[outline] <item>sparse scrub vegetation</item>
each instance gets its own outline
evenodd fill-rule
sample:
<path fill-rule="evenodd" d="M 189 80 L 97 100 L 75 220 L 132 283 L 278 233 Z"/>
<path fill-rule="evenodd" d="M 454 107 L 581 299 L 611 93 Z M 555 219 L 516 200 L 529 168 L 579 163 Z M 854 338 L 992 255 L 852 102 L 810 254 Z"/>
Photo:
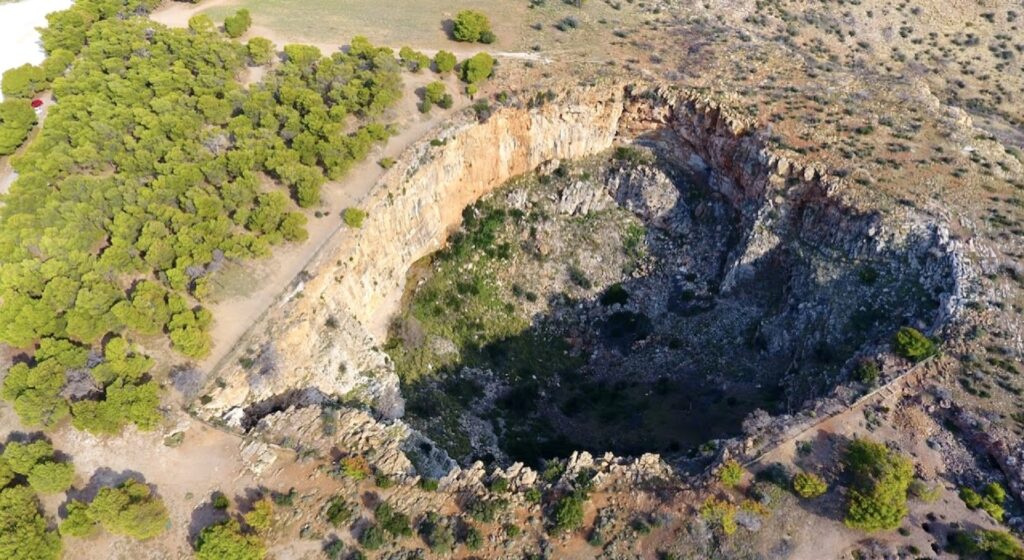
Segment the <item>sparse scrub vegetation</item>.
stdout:
<path fill-rule="evenodd" d="M 959 492 L 960 499 L 971 509 L 981 509 L 987 513 L 997 521 L 1002 521 L 1005 514 L 1004 503 L 1006 499 L 1006 493 L 1004 488 L 999 484 L 995 482 L 991 482 L 986 485 L 980 493 L 969 487 L 962 487 Z"/>

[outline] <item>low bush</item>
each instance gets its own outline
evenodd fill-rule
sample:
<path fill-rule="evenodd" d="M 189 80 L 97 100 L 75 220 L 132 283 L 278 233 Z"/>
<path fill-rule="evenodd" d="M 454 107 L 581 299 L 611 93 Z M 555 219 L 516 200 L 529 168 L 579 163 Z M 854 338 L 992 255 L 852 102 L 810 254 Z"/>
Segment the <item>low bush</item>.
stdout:
<path fill-rule="evenodd" d="M 828 489 L 826 482 L 819 476 L 813 473 L 802 472 L 795 475 L 792 482 L 792 486 L 795 493 L 801 497 L 809 499 L 823 495 Z"/>
<path fill-rule="evenodd" d="M 949 543 L 947 549 L 963 558 L 972 558 L 990 560 L 1024 560 L 1024 546 L 1009 532 L 1003 531 L 978 529 L 973 531 L 955 531 L 948 538 Z"/>
<path fill-rule="evenodd" d="M 845 522 L 850 527 L 869 531 L 876 530 L 891 530 L 897 528 L 907 513 L 907 492 L 913 476 L 913 465 L 907 457 L 889 449 L 883 444 L 857 438 L 847 446 L 844 458 L 844 464 L 853 481 L 847 495 Z"/>
<path fill-rule="evenodd" d="M 1006 493 L 1004 488 L 995 481 L 986 485 L 980 493 L 968 487 L 962 487 L 959 492 L 959 496 L 964 503 L 971 509 L 981 509 L 987 513 L 994 519 L 998 521 L 1002 521 L 1005 515 L 1004 503 L 1006 498 Z"/>
<path fill-rule="evenodd" d="M 457 13 L 453 22 L 452 33 L 452 38 L 457 41 L 468 42 L 478 42 L 491 43 L 496 39 L 491 29 L 491 24 L 488 17 L 484 14 L 478 11 L 472 10 L 464 10 Z"/>
<path fill-rule="evenodd" d="M 21 144 L 25 141 L 37 121 L 34 111 L 26 100 L 8 99 L 0 102 L 0 156 L 8 155 L 16 151 Z"/>
<path fill-rule="evenodd" d="M 329 523 L 336 528 L 348 523 L 352 518 L 356 511 L 356 507 L 341 496 L 335 496 L 329 500 L 324 511 L 324 515 Z"/>
<path fill-rule="evenodd" d="M 727 488 L 732 488 L 739 484 L 745 471 L 740 463 L 733 459 L 728 459 L 719 470 L 717 475 L 721 484 Z"/>
<path fill-rule="evenodd" d="M 937 345 L 930 339 L 915 329 L 910 327 L 902 327 L 896 334 L 894 338 L 894 348 L 897 354 L 915 363 L 923 360 L 936 354 L 938 350 Z"/>
<path fill-rule="evenodd" d="M 737 509 L 735 505 L 726 501 L 711 497 L 705 501 L 700 510 L 700 514 L 701 518 L 715 529 L 725 535 L 730 535 L 736 532 L 738 527 L 735 518 Z"/>
<path fill-rule="evenodd" d="M 251 16 L 248 10 L 244 9 L 240 9 L 233 15 L 226 18 L 224 22 L 225 33 L 232 38 L 238 38 L 248 30 L 252 22 Z"/>
<path fill-rule="evenodd" d="M 360 228 L 368 215 L 366 212 L 360 209 L 350 207 L 343 210 L 342 215 L 342 219 L 346 225 L 352 228 Z"/>
<path fill-rule="evenodd" d="M 389 533 L 397 537 L 402 537 L 412 535 L 412 530 L 409 517 L 405 514 L 397 511 L 390 505 L 385 502 L 378 505 L 374 512 L 375 517 L 380 527 Z"/>

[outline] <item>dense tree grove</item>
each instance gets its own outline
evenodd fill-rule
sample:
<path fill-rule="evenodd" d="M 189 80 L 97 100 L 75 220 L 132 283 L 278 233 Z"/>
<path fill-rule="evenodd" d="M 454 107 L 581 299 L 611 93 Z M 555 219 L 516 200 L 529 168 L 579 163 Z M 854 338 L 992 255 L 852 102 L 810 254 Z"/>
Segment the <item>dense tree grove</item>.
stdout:
<path fill-rule="evenodd" d="M 57 531 L 49 530 L 47 521 L 42 515 L 36 493 L 57 493 L 66 491 L 72 484 L 74 476 L 74 468 L 72 464 L 57 460 L 53 446 L 43 439 L 30 442 L 8 442 L 0 455 L 0 558 L 16 560 L 47 560 L 60 558 L 61 544 Z"/>
<path fill-rule="evenodd" d="M 44 83 L 5 77 L 5 85 L 30 90 L 50 86 L 56 100 L 41 131 L 12 162 L 18 174 L 0 212 L 0 342 L 36 351 L 32 361 L 15 366 L 4 381 L 3 395 L 29 425 L 50 425 L 71 413 L 76 426 L 100 433 L 114 432 L 128 422 L 144 428 L 155 425 L 156 387 L 145 378 L 144 358 L 133 354 L 124 339 L 133 335 L 167 335 L 176 350 L 196 359 L 209 353 L 211 314 L 197 304 L 210 292 L 209 276 L 225 260 L 266 256 L 273 244 L 306 239 L 305 216 L 293 207 L 318 205 L 322 183 L 339 177 L 389 135 L 389 128 L 371 121 L 401 96 L 400 68 L 392 52 L 355 37 L 348 52 L 324 57 L 316 47 L 285 45 L 285 60 L 268 71 L 264 80 L 246 90 L 234 79 L 247 62 L 264 63 L 274 58 L 270 41 L 252 39 L 247 46 L 228 40 L 200 21 L 189 30 L 166 28 L 138 15 L 155 6 L 156 0 L 79 0 L 68 10 L 51 14 L 41 39 L 49 57 L 41 66 Z M 9 115 L 0 107 L 0 149 L 25 133 L 26 113 Z M 105 340 L 102 365 L 89 356 Z M 267 176 L 288 191 L 268 189 Z"/>
<path fill-rule="evenodd" d="M 73 499 L 67 506 L 67 517 L 61 525 L 61 532 L 75 536 L 88 536 L 98 531 L 101 527 L 114 534 L 125 535 L 142 540 L 154 537 L 165 530 L 169 518 L 166 507 L 161 499 L 152 495 L 150 488 L 146 484 L 133 480 L 129 480 L 117 486 L 101 488 L 90 504 Z"/>
<path fill-rule="evenodd" d="M 26 486 L 15 486 L 8 488 L 0 489 L 0 557 L 10 560 L 54 560 L 60 557 L 61 543 L 59 535 L 54 531 L 48 530 L 46 521 L 40 513 L 38 499 L 32 490 Z"/>
<path fill-rule="evenodd" d="M 54 449 L 50 443 L 44 440 L 37 440 L 28 443 L 12 442 L 7 444 L 0 458 L 0 487 L 7 485 L 20 475 L 34 491 L 47 494 L 63 492 L 71 487 L 74 477 L 74 466 L 70 463 L 59 461 L 54 457 Z"/>

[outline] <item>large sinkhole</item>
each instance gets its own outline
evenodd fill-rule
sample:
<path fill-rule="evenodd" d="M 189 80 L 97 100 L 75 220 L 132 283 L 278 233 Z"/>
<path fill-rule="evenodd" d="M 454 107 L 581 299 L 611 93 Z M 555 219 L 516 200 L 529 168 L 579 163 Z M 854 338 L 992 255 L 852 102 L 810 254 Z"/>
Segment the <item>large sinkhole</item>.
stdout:
<path fill-rule="evenodd" d="M 443 250 L 417 262 L 409 272 L 402 308 L 392 322 L 386 347 L 401 379 L 408 423 L 424 432 L 459 461 L 517 460 L 532 464 L 579 450 L 633 455 L 654 451 L 680 463 L 698 457 L 711 440 L 739 435 L 744 418 L 758 408 L 774 414 L 793 411 L 847 378 L 855 356 L 887 340 L 903 324 L 929 325 L 935 318 L 940 288 L 922 282 L 921 271 L 929 257 L 928 240 L 908 238 L 901 245 L 872 242 L 879 216 L 846 208 L 797 180 L 773 179 L 775 187 L 745 191 L 693 151 L 679 148 L 668 154 L 654 137 L 583 160 L 555 163 L 511 181 L 464 210 L 462 223 Z"/>

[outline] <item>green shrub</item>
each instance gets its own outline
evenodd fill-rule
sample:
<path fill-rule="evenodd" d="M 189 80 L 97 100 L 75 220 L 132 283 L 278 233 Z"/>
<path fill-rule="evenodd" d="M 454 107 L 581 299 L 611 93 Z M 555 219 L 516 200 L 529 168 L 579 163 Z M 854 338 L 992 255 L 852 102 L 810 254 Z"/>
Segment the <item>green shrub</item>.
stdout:
<path fill-rule="evenodd" d="M 735 487 L 741 480 L 745 471 L 742 466 L 735 459 L 730 459 L 724 462 L 717 475 L 720 482 L 724 487 L 729 488 Z"/>
<path fill-rule="evenodd" d="M 55 451 L 51 443 L 44 440 L 36 440 L 28 443 L 16 442 L 10 442 L 5 446 L 2 457 L 10 469 L 15 473 L 23 475 L 28 475 L 36 465 L 53 460 Z"/>
<path fill-rule="evenodd" d="M 877 381 L 880 375 L 880 370 L 877 363 L 873 360 L 869 359 L 864 359 L 859 361 L 854 372 L 857 380 L 869 386 L 874 385 Z"/>
<path fill-rule="evenodd" d="M 0 455 L 0 489 L 6 486 L 14 479 L 16 475 L 10 467 L 8 463 Z"/>
<path fill-rule="evenodd" d="M 387 541 L 387 532 L 378 525 L 376 524 L 372 524 L 365 529 L 359 538 L 360 545 L 364 548 L 372 551 L 381 548 Z"/>
<path fill-rule="evenodd" d="M 446 555 L 453 551 L 455 544 L 455 534 L 451 524 L 444 522 L 442 518 L 435 512 L 428 512 L 421 528 L 421 533 L 432 553 L 440 555 Z"/>
<path fill-rule="evenodd" d="M 271 499 L 275 505 L 283 507 L 290 507 L 294 506 L 294 502 L 297 492 L 294 488 L 290 488 L 287 492 L 271 492 Z"/>
<path fill-rule="evenodd" d="M 455 67 L 457 63 L 456 56 L 451 52 L 443 50 L 439 50 L 435 55 L 433 60 L 435 69 L 439 73 L 446 73 L 452 71 Z"/>
<path fill-rule="evenodd" d="M 494 521 L 498 512 L 508 506 L 508 501 L 502 498 L 494 499 L 479 498 L 472 501 L 468 507 L 468 512 L 473 519 L 479 522 L 489 523 Z"/>
<path fill-rule="evenodd" d="M 26 139 L 37 121 L 35 112 L 25 100 L 8 99 L 0 102 L 0 156 L 8 155 L 15 152 Z"/>
<path fill-rule="evenodd" d="M 998 521 L 1002 521 L 1005 515 L 1005 510 L 1003 506 L 1006 498 L 1006 493 L 1004 488 L 996 482 L 992 482 L 983 487 L 981 494 L 968 487 L 962 487 L 959 492 L 959 496 L 970 509 L 981 509 L 986 512 L 993 518 Z"/>
<path fill-rule="evenodd" d="M 828 489 L 826 482 L 819 476 L 813 473 L 802 472 L 795 475 L 792 482 L 793 489 L 801 498 L 814 498 L 823 495 Z"/>
<path fill-rule="evenodd" d="M 270 40 L 260 37 L 252 37 L 247 44 L 247 52 L 249 57 L 253 64 L 260 65 L 264 65 L 269 64 L 273 61 L 273 57 L 275 53 L 274 45 Z"/>
<path fill-rule="evenodd" d="M 985 498 L 995 503 L 1002 504 L 1006 498 L 1006 491 L 998 482 L 990 482 L 983 488 L 982 492 Z"/>
<path fill-rule="evenodd" d="M 439 481 L 435 479 L 421 478 L 419 481 L 419 486 L 422 490 L 429 491 L 436 491 L 439 486 Z"/>
<path fill-rule="evenodd" d="M 905 358 L 914 362 L 918 362 L 936 354 L 938 349 L 934 341 L 931 340 L 915 329 L 910 327 L 902 327 L 896 334 L 894 338 L 894 346 L 896 353 Z"/>
<path fill-rule="evenodd" d="M 948 550 L 964 558 L 976 558 L 988 560 L 1024 560 L 1024 546 L 1009 532 L 1003 531 L 978 529 L 973 531 L 956 531 L 948 536 Z"/>
<path fill-rule="evenodd" d="M 407 69 L 413 72 L 420 72 L 422 69 L 430 66 L 431 59 L 427 56 L 404 45 L 399 51 L 399 58 Z"/>
<path fill-rule="evenodd" d="M 217 491 L 212 494 L 211 500 L 211 504 L 213 508 L 220 510 L 226 510 L 230 506 L 230 502 L 228 498 L 223 492 Z"/>
<path fill-rule="evenodd" d="M 101 527 L 114 534 L 129 536 L 141 540 L 149 539 L 161 533 L 166 529 L 169 519 L 168 512 L 162 500 L 152 495 L 148 485 L 130 479 L 115 487 L 107 487 L 100 489 L 95 498 L 88 504 L 74 499 L 69 505 L 69 511 L 74 510 L 74 516 L 70 515 L 65 523 L 73 534 L 88 534 Z"/>
<path fill-rule="evenodd" d="M 490 483 L 489 488 L 492 492 L 499 493 L 504 493 L 508 491 L 509 487 L 509 481 L 502 477 L 495 477 Z"/>
<path fill-rule="evenodd" d="M 702 519 L 724 535 L 731 535 L 736 532 L 738 527 L 735 518 L 737 509 L 735 505 L 729 502 L 712 497 L 705 501 L 700 510 L 700 515 Z"/>
<path fill-rule="evenodd" d="M 232 38 L 238 38 L 247 31 L 251 25 L 252 21 L 249 11 L 245 9 L 240 9 L 233 15 L 225 19 L 224 24 L 225 31 L 228 36 Z"/>
<path fill-rule="evenodd" d="M 356 512 L 355 506 L 340 496 L 335 496 L 329 500 L 325 509 L 324 514 L 330 524 L 337 528 L 349 522 Z"/>
<path fill-rule="evenodd" d="M 43 67 L 28 64 L 23 65 L 3 72 L 1 89 L 5 98 L 18 98 L 27 99 L 49 86 Z"/>
<path fill-rule="evenodd" d="M 938 484 L 930 486 L 920 479 L 914 479 L 911 483 L 908 489 L 909 495 L 924 502 L 929 503 L 936 501 L 941 494 L 943 488 Z"/>
<path fill-rule="evenodd" d="M 32 469 L 28 476 L 28 483 L 34 490 L 40 493 L 56 493 L 63 492 L 69 489 L 73 482 L 75 474 L 73 464 L 48 461 L 35 465 Z"/>
<path fill-rule="evenodd" d="M 441 81 L 435 81 L 425 85 L 424 94 L 424 99 L 434 103 L 441 103 L 447 93 L 445 84 Z"/>
<path fill-rule="evenodd" d="M 472 10 L 464 10 L 457 13 L 453 23 L 452 36 L 456 41 L 469 42 L 475 42 L 480 41 L 484 37 L 484 33 L 489 33 L 487 37 L 493 42 L 493 33 L 490 33 L 491 25 L 487 16 L 480 12 Z"/>
<path fill-rule="evenodd" d="M 196 34 L 204 34 L 212 32 L 215 28 L 215 25 L 208 15 L 204 14 L 198 14 L 189 18 L 187 25 L 189 30 Z"/>
<path fill-rule="evenodd" d="M 351 207 L 343 210 L 342 215 L 343 220 L 346 225 L 352 228 L 361 228 L 364 221 L 368 215 L 366 212 L 360 209 Z"/>
<path fill-rule="evenodd" d="M 495 59 L 487 53 L 481 52 L 466 60 L 462 64 L 462 80 L 471 85 L 477 85 L 492 76 Z"/>
<path fill-rule="evenodd" d="M 201 532 L 196 542 L 196 560 L 265 560 L 266 550 L 263 540 L 256 535 L 244 533 L 237 521 L 232 520 L 207 527 Z"/>
<path fill-rule="evenodd" d="M 243 518 L 247 526 L 258 533 L 265 534 L 270 530 L 273 520 L 273 502 L 269 499 L 265 497 L 254 502 L 251 507 L 250 511 L 244 514 Z"/>
<path fill-rule="evenodd" d="M 41 515 L 39 502 L 30 488 L 20 485 L 0 490 L 0 557 L 15 560 L 56 560 L 61 557 L 61 541 L 56 531 L 49 530 L 46 519 Z"/>
<path fill-rule="evenodd" d="M 584 518 L 584 505 L 586 501 L 586 494 L 579 492 L 574 492 L 562 497 L 555 505 L 554 510 L 554 516 L 553 533 L 557 534 L 575 531 L 582 527 Z"/>
<path fill-rule="evenodd" d="M 848 445 L 844 458 L 845 467 L 851 475 L 853 482 L 847 494 L 846 514 L 844 521 L 850 527 L 869 531 L 876 530 L 892 530 L 899 526 L 907 512 L 907 492 L 913 476 L 913 466 L 909 459 L 899 453 L 889 450 L 885 445 L 863 439 L 856 439 Z"/>
<path fill-rule="evenodd" d="M 387 532 L 397 537 L 402 537 L 412 535 L 412 530 L 409 517 L 405 514 L 397 511 L 391 506 L 384 501 L 375 508 L 374 514 L 378 524 Z"/>
<path fill-rule="evenodd" d="M 483 538 L 479 530 L 476 527 L 468 526 L 464 538 L 464 542 L 467 548 L 471 551 L 479 550 L 483 544 Z"/>

